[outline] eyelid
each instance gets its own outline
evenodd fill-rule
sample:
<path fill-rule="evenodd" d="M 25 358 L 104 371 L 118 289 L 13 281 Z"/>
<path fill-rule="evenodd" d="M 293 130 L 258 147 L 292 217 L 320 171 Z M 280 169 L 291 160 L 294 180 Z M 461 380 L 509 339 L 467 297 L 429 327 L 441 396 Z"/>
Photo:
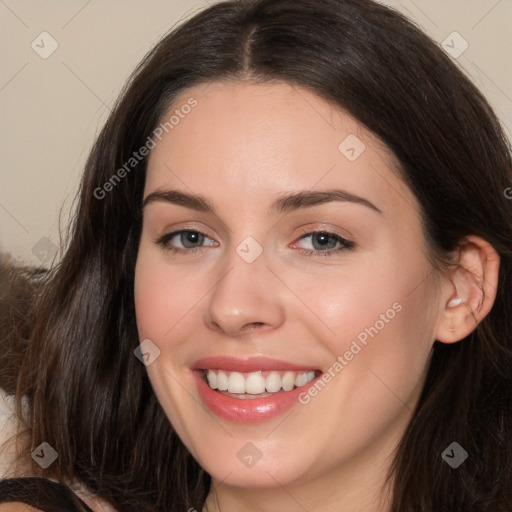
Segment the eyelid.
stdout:
<path fill-rule="evenodd" d="M 299 237 L 296 242 L 293 242 L 292 247 L 299 241 L 316 234 L 323 234 L 336 239 L 341 246 L 336 249 L 329 249 L 325 250 L 297 248 L 298 251 L 305 255 L 310 256 L 318 255 L 323 256 L 328 256 L 346 250 L 351 250 L 355 248 L 356 244 L 351 240 L 341 235 L 335 231 L 333 231 L 323 228 L 319 229 L 311 229 L 307 230 L 302 234 Z"/>
<path fill-rule="evenodd" d="M 333 231 L 331 231 L 324 229 L 319 229 L 317 230 L 308 230 L 306 231 L 297 238 L 297 240 L 300 240 L 312 235 L 319 234 L 324 234 L 338 239 L 348 243 L 350 242 L 350 240 L 343 236 Z"/>
<path fill-rule="evenodd" d="M 205 246 L 191 248 L 173 247 L 169 242 L 176 236 L 184 232 L 190 232 L 197 233 L 213 241 L 218 245 L 216 241 L 202 230 L 191 226 L 186 226 L 166 232 L 162 236 L 157 236 L 153 243 L 160 246 L 165 250 L 177 254 L 181 254 L 192 253 L 204 250 L 205 247 L 212 246 L 212 243 Z"/>
<path fill-rule="evenodd" d="M 322 250 L 297 248 L 300 253 L 310 256 L 317 255 L 325 256 L 340 252 L 347 249 L 354 249 L 355 243 L 349 239 L 333 230 L 325 227 L 303 229 L 301 235 L 291 244 L 292 248 L 299 241 L 310 236 L 317 234 L 324 234 L 336 239 L 342 245 L 339 248 Z M 184 226 L 166 233 L 155 240 L 155 243 L 162 246 L 166 250 L 178 254 L 194 253 L 204 251 L 206 247 L 212 247 L 214 244 L 203 245 L 198 247 L 189 248 L 175 247 L 169 244 L 169 241 L 176 236 L 184 232 L 190 232 L 197 233 L 213 241 L 218 247 L 218 242 L 203 231 L 193 226 Z"/>
<path fill-rule="evenodd" d="M 178 223 L 176 226 L 166 227 L 160 231 L 164 234 L 156 236 L 158 239 L 166 237 L 168 239 L 171 235 L 175 235 L 184 231 L 196 232 L 208 238 L 213 239 L 214 238 L 207 233 L 207 231 L 211 231 L 205 228 L 199 227 L 195 224 L 186 224 L 182 225 Z"/>
<path fill-rule="evenodd" d="M 346 229 L 328 223 L 322 222 L 317 223 L 310 223 L 304 224 L 297 229 L 303 234 L 320 233 L 326 233 L 338 236 L 348 241 L 354 238 L 354 236 L 351 232 Z"/>

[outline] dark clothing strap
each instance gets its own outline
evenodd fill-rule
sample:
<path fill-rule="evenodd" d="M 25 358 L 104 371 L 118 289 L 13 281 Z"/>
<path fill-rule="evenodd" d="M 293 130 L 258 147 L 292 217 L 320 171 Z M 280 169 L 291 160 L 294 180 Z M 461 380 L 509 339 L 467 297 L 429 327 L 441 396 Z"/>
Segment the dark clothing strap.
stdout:
<path fill-rule="evenodd" d="M 62 484 L 47 479 L 36 477 L 25 477 L 23 478 L 13 478 L 0 480 L 0 504 L 10 502 L 20 502 L 31 506 L 46 512 L 94 512 L 91 508 L 86 505 L 71 489 Z"/>

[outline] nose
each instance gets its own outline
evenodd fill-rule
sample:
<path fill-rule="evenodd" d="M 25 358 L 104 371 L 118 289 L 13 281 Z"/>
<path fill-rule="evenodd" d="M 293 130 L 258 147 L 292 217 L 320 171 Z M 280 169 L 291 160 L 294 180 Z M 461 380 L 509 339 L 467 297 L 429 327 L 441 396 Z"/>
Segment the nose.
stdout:
<path fill-rule="evenodd" d="M 236 337 L 256 329 L 266 330 L 272 328 L 277 328 L 284 322 L 284 290 L 274 275 L 267 266 L 264 253 L 251 263 L 245 261 L 234 251 L 223 268 L 222 272 L 208 297 L 208 305 L 205 312 L 205 322 L 209 328 L 230 336 Z"/>

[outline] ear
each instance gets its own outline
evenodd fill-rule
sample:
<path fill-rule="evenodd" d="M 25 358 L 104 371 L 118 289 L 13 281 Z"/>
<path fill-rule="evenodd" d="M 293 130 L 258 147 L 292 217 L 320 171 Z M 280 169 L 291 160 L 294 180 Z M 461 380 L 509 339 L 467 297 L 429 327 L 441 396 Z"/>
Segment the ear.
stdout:
<path fill-rule="evenodd" d="M 500 258 L 491 244 L 479 237 L 471 235 L 462 240 L 458 248 L 459 255 L 455 270 L 452 271 L 448 277 L 448 281 L 441 296 L 441 311 L 436 328 L 436 340 L 445 343 L 452 343 L 462 340 L 472 332 L 491 309 L 497 293 Z"/>

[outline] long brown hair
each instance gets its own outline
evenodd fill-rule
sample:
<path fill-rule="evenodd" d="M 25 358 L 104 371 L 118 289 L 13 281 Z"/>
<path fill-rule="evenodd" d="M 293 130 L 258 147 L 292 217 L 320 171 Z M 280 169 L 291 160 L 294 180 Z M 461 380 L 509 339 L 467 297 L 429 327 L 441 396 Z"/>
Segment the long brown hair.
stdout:
<path fill-rule="evenodd" d="M 34 463 L 34 472 L 64 481 L 74 478 L 122 511 L 184 511 L 191 507 L 201 511 L 211 480 L 178 438 L 153 393 L 144 367 L 132 353 L 138 344 L 133 295 L 133 277 L 141 226 L 141 205 L 147 158 L 142 159 L 106 194 L 97 193 L 150 137 L 174 98 L 190 86 L 220 80 L 282 81 L 304 87 L 345 110 L 379 137 L 399 160 L 405 181 L 419 201 L 430 257 L 442 267 L 445 255 L 467 234 L 479 235 L 491 243 L 501 257 L 498 292 L 492 310 L 466 339 L 450 346 L 436 342 L 425 386 L 392 466 L 394 512 L 511 510 L 512 502 L 512 209 L 503 191 L 512 184 L 511 148 L 497 119 L 484 97 L 440 48 L 402 15 L 371 0 L 228 0 L 211 5 L 174 29 L 151 50 L 134 72 L 98 138 L 87 161 L 67 245 L 44 290 L 17 383 L 17 399 L 27 396 L 31 409 L 27 422 L 33 448 L 47 441 L 60 456 L 45 472 Z M 456 471 L 442 461 L 441 452 L 455 440 L 471 455 Z"/>

